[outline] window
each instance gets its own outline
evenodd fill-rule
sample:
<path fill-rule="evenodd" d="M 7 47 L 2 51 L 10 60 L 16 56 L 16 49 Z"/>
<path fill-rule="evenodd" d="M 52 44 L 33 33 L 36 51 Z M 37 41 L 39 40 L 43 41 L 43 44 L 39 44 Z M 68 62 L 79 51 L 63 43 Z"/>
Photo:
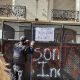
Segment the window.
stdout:
<path fill-rule="evenodd" d="M 76 42 L 76 31 L 75 31 L 71 29 L 66 28 L 62 29 L 60 28 L 56 28 L 55 31 L 55 40 L 56 42 L 60 42 L 61 40 L 61 34 L 63 30 L 63 36 L 62 37 L 64 42 L 68 42 L 71 43 Z"/>
<path fill-rule="evenodd" d="M 32 38 L 32 33 L 31 29 L 25 29 L 24 32 L 24 34 L 28 40 L 31 40 Z"/>
<path fill-rule="evenodd" d="M 26 36 L 28 40 L 32 40 L 32 31 L 31 26 L 20 26 L 19 29 L 19 37 L 23 35 L 25 35 Z"/>

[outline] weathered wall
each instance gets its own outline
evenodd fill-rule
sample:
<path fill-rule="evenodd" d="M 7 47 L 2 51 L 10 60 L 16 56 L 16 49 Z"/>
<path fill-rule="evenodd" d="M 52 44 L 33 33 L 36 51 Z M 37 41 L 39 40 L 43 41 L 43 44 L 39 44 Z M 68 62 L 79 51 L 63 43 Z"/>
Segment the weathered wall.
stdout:
<path fill-rule="evenodd" d="M 0 5 L 8 5 L 12 3 L 12 0 L 0 0 Z"/>
<path fill-rule="evenodd" d="M 75 10 L 76 2 L 76 0 L 54 0 L 54 9 L 65 10 Z"/>
<path fill-rule="evenodd" d="M 26 13 L 27 11 L 26 17 L 28 20 L 32 20 L 30 19 L 35 20 L 36 17 L 40 19 L 38 20 L 50 20 L 51 18 L 51 10 L 53 9 L 66 10 L 75 10 L 76 8 L 76 0 L 0 0 L 0 4 L 11 4 L 12 2 L 13 5 L 17 5 L 26 6 Z M 37 5 L 36 6 L 36 1 L 38 1 L 38 7 L 36 7 Z"/>
<path fill-rule="evenodd" d="M 36 12 L 36 0 L 16 0 L 14 1 L 15 5 L 22 5 L 22 6 L 26 6 L 27 9 L 26 12 L 28 13 L 26 15 L 27 16 L 27 19 L 34 19 L 35 20 L 36 17 L 39 18 L 39 20 L 47 20 L 49 16 L 49 14 L 50 12 L 47 11 L 50 11 L 53 8 L 53 0 L 38 0 L 38 7 L 37 7 L 37 12 Z M 50 2 L 49 6 L 48 6 L 48 1 Z M 50 9 L 48 10 L 48 9 Z M 36 14 L 37 13 L 37 14 Z"/>

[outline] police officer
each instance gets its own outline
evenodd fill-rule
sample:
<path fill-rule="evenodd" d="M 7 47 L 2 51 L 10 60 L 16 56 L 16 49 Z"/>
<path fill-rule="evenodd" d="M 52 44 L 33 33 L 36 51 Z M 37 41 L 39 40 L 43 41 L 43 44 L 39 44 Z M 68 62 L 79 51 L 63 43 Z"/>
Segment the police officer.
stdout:
<path fill-rule="evenodd" d="M 26 54 L 32 54 L 34 51 L 33 47 L 34 43 L 34 41 L 33 41 L 30 43 L 28 39 L 27 41 L 25 36 L 21 36 L 20 38 L 20 42 L 15 44 L 13 51 L 13 80 L 23 80 L 23 72 L 26 61 Z"/>

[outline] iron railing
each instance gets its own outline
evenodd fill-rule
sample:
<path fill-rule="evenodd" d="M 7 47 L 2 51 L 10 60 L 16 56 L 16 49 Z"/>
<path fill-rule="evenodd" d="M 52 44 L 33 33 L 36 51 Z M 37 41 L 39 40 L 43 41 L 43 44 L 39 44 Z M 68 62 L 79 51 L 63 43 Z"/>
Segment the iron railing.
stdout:
<path fill-rule="evenodd" d="M 59 10 L 53 9 L 52 12 L 52 20 L 74 20 L 78 21 L 79 19 L 79 11 L 69 10 Z"/>
<path fill-rule="evenodd" d="M 11 16 L 16 17 L 26 18 L 26 7 L 25 6 L 21 6 L 11 5 L 0 5 L 0 17 L 13 17 Z"/>

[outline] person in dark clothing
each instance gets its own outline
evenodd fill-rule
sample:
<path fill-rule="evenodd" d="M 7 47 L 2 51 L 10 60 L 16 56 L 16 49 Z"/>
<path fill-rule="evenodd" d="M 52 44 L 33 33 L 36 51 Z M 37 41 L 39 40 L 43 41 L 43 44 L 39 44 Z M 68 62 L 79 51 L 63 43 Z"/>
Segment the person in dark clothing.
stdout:
<path fill-rule="evenodd" d="M 21 36 L 20 41 L 20 42 L 15 44 L 13 51 L 13 80 L 23 80 L 23 72 L 26 61 L 26 55 L 29 54 L 33 54 L 34 50 L 33 45 L 34 45 L 34 41 L 32 41 L 31 44 L 28 40 L 27 41 L 25 36 Z"/>

